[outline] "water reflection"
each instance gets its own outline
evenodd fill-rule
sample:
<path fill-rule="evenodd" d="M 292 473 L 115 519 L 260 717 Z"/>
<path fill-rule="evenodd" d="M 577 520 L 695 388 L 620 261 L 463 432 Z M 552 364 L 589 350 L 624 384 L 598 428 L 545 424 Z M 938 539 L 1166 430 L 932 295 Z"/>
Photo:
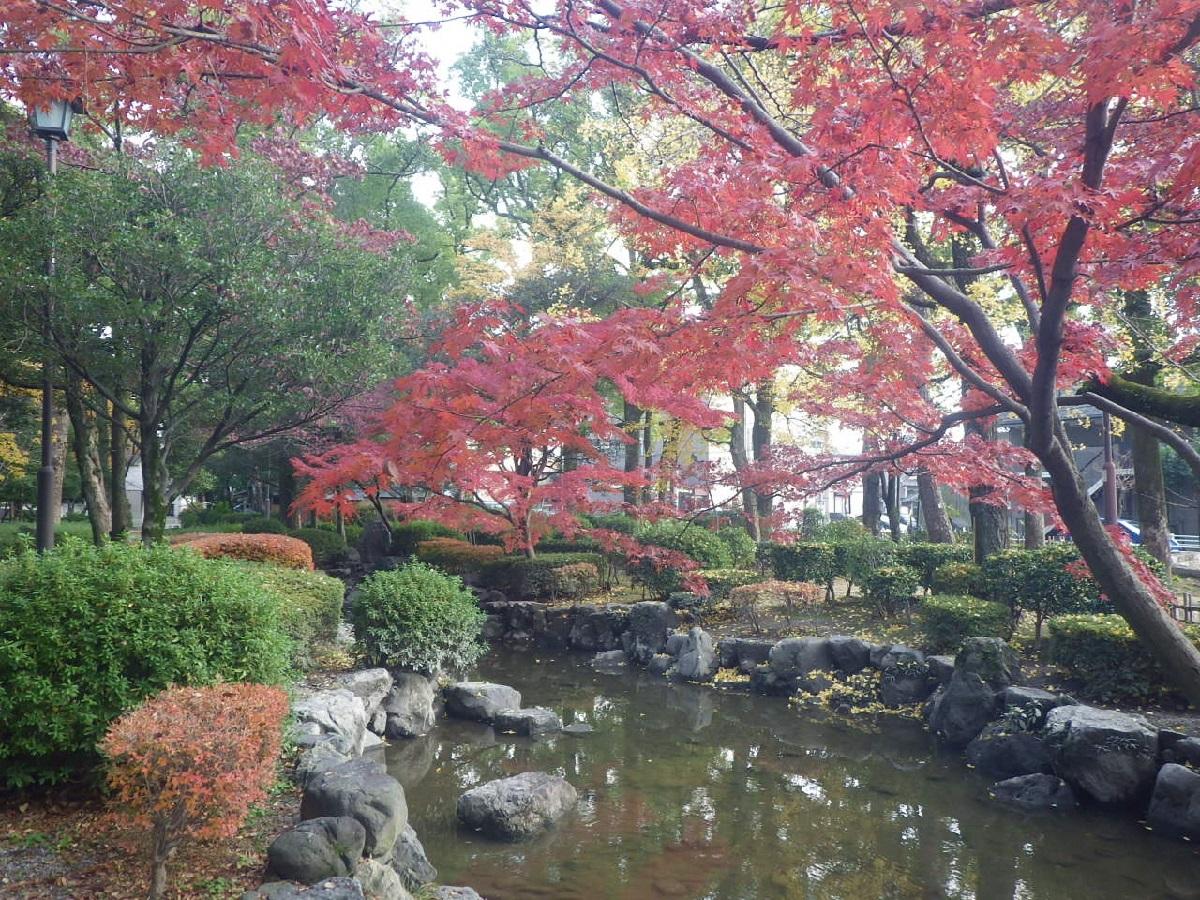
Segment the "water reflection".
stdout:
<path fill-rule="evenodd" d="M 891 719 L 867 723 L 797 711 L 782 701 L 725 693 L 636 674 L 599 676 L 574 656 L 558 660 L 511 653 L 494 655 L 483 663 L 479 675 L 519 687 L 527 704 L 553 707 L 566 722 L 585 721 L 597 728 L 593 734 L 531 741 L 465 723 L 446 723 L 427 738 L 395 743 L 388 751 L 388 766 L 407 788 L 412 820 L 444 882 L 471 884 L 487 898 L 729 898 L 1017 898 L 1200 898 L 1200 858 L 1189 845 L 1150 836 L 1134 822 L 1094 813 L 1031 818 L 1007 812 L 986 798 L 986 783 L 964 770 L 959 760 L 930 757 L 928 737 L 918 723 Z M 481 781 L 532 769 L 559 772 L 578 788 L 581 800 L 574 816 L 550 834 L 528 845 L 496 844 L 458 829 L 453 814 L 458 794 Z"/>

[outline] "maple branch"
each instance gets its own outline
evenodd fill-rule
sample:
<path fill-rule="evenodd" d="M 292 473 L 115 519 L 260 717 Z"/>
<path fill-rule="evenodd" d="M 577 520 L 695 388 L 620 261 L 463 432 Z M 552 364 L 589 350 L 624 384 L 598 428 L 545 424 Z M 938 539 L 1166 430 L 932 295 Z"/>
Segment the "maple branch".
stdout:
<path fill-rule="evenodd" d="M 1164 425 L 1097 394 L 1090 392 L 1084 392 L 1074 397 L 1064 397 L 1059 400 L 1059 406 L 1090 405 L 1119 418 L 1149 433 L 1172 448 L 1188 465 L 1196 477 L 1200 480 L 1200 452 L 1180 434 Z"/>

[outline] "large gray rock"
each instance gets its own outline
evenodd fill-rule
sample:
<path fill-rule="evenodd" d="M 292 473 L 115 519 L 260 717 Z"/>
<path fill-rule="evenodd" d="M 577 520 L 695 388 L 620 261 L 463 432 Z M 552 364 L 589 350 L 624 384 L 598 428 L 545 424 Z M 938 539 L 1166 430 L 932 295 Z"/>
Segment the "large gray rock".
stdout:
<path fill-rule="evenodd" d="M 302 797 L 300 815 L 303 820 L 326 816 L 348 816 L 358 820 L 366 831 L 364 853 L 372 858 L 386 856 L 392 849 L 402 828 L 408 823 L 408 812 L 404 792 L 399 782 L 386 773 L 383 764 L 368 759 L 358 759 L 318 775 L 307 787 Z"/>
<path fill-rule="evenodd" d="M 1154 786 L 1146 821 L 1154 830 L 1173 836 L 1185 837 L 1191 840 L 1200 840 L 1200 774 L 1182 765 L 1168 763 L 1159 770 Z"/>
<path fill-rule="evenodd" d="M 669 635 L 663 652 L 673 657 L 678 657 L 682 651 L 687 642 L 687 634 L 682 632 L 677 632 Z"/>
<path fill-rule="evenodd" d="M 750 689 L 754 692 L 769 696 L 789 696 L 797 692 L 799 685 L 799 678 L 779 676 L 769 664 L 762 664 L 752 667 L 749 672 L 750 678 Z"/>
<path fill-rule="evenodd" d="M 963 671 L 956 668 L 955 674 L 948 686 L 939 690 L 932 702 L 928 719 L 930 729 L 944 745 L 955 748 L 965 747 L 978 736 L 995 714 L 995 690 L 976 673 Z"/>
<path fill-rule="evenodd" d="M 343 736 L 332 734 L 304 735 L 296 741 L 301 750 L 296 761 L 295 776 L 296 783 L 302 788 L 306 787 L 318 774 L 350 761 L 353 757 L 349 742 Z"/>
<path fill-rule="evenodd" d="M 1072 789 L 1061 779 L 1051 774 L 1039 773 L 1014 777 L 998 782 L 991 787 L 991 794 L 995 799 L 1010 806 L 1027 811 L 1071 808 L 1077 803 Z"/>
<path fill-rule="evenodd" d="M 457 886 L 439 886 L 431 892 L 424 895 L 429 900 L 485 900 L 475 890 L 469 887 Z"/>
<path fill-rule="evenodd" d="M 629 609 L 627 630 L 622 635 L 623 648 L 633 661 L 639 665 L 645 666 L 655 654 L 665 651 L 668 635 L 675 621 L 674 613 L 666 603 L 655 601 L 644 601 L 630 605 Z"/>
<path fill-rule="evenodd" d="M 881 670 L 888 670 L 896 667 L 915 668 L 925 665 L 926 656 L 923 651 L 903 645 L 883 645 L 872 649 L 869 657 L 872 665 Z"/>
<path fill-rule="evenodd" d="M 1002 690 L 1020 679 L 1020 661 L 1018 656 L 1003 639 L 994 637 L 970 637 L 965 640 L 955 659 L 955 673 L 973 673 L 978 675 L 995 691 Z"/>
<path fill-rule="evenodd" d="M 1108 804 L 1130 804 L 1144 801 L 1152 787 L 1157 769 L 1158 735 L 1142 717 L 1080 705 L 1056 707 L 1048 712 L 1043 734 L 1048 743 L 1055 748 L 1054 770 L 1077 790 L 1098 802 Z"/>
<path fill-rule="evenodd" d="M 1077 704 L 1076 700 L 1068 695 L 1055 693 L 1038 688 L 1013 685 L 1004 689 L 1000 697 L 1000 705 L 1002 709 L 1023 708 L 1033 707 L 1039 710 L 1043 716 L 1050 710 L 1058 707 Z"/>
<path fill-rule="evenodd" d="M 711 636 L 700 627 L 693 627 L 686 635 L 679 653 L 675 671 L 678 677 L 688 681 L 701 682 L 711 680 L 718 670 L 718 661 L 715 645 Z"/>
<path fill-rule="evenodd" d="M 653 675 L 665 675 L 675 663 L 675 659 L 666 653 L 654 654 L 646 668 L 647 672 Z"/>
<path fill-rule="evenodd" d="M 308 884 L 330 878 L 352 875 L 365 847 L 366 832 L 362 824 L 353 818 L 345 816 L 334 817 L 324 816 L 301 822 L 278 835 L 267 850 L 268 871 L 282 879 Z"/>
<path fill-rule="evenodd" d="M 374 859 L 365 859 L 360 862 L 354 874 L 361 884 L 366 900 L 412 900 L 412 896 L 404 884 L 400 876 L 391 866 Z"/>
<path fill-rule="evenodd" d="M 610 650 L 597 652 L 591 661 L 592 668 L 603 673 L 612 674 L 623 671 L 627 668 L 629 660 L 624 650 Z"/>
<path fill-rule="evenodd" d="M 563 727 L 562 719 L 552 709 L 533 707 L 501 712 L 496 716 L 494 726 L 497 732 L 512 733 L 523 736 L 536 737 L 561 732 Z"/>
<path fill-rule="evenodd" d="M 773 672 L 780 678 L 797 678 L 816 670 L 828 671 L 834 667 L 828 638 L 807 637 L 805 638 L 786 638 L 776 643 L 769 652 L 769 664 Z"/>
<path fill-rule="evenodd" d="M 915 705 L 923 702 L 933 693 L 938 683 L 923 664 L 914 662 L 894 665 L 883 671 L 880 684 L 881 697 L 885 705 L 891 708 Z"/>
<path fill-rule="evenodd" d="M 381 709 L 386 716 L 385 735 L 390 738 L 418 737 L 428 733 L 436 723 L 436 685 L 433 679 L 417 673 L 401 672 L 394 675 L 394 681 L 383 702 Z"/>
<path fill-rule="evenodd" d="M 941 686 L 948 685 L 954 674 L 954 657 L 946 655 L 929 655 L 926 660 L 930 676 Z"/>
<path fill-rule="evenodd" d="M 833 636 L 828 639 L 828 646 L 833 665 L 837 669 L 846 674 L 856 674 L 870 665 L 870 655 L 871 645 L 860 638 L 848 636 Z"/>
<path fill-rule="evenodd" d="M 390 864 L 397 873 L 405 887 L 412 892 L 418 892 L 424 885 L 434 882 L 437 877 L 437 871 L 430 862 L 423 846 L 411 825 L 406 825 L 402 830 L 393 850 Z"/>
<path fill-rule="evenodd" d="M 362 884 L 355 878 L 347 877 L 340 877 L 325 880 L 309 886 L 287 881 L 271 882 L 243 894 L 240 900 L 365 900 Z"/>
<path fill-rule="evenodd" d="M 575 608 L 575 614 L 567 638 L 569 646 L 576 649 L 590 651 L 604 651 L 618 649 L 622 644 L 622 636 L 628 627 L 629 619 L 629 606 L 613 604 L 606 606 L 582 605 Z"/>
<path fill-rule="evenodd" d="M 466 792 L 460 796 L 457 806 L 458 817 L 467 826 L 496 838 L 508 840 L 525 840 L 547 829 L 573 809 L 578 799 L 576 789 L 561 777 L 542 772 L 528 772 L 489 782 Z"/>
<path fill-rule="evenodd" d="M 448 686 L 444 692 L 447 713 L 458 718 L 487 723 L 491 723 L 500 712 L 517 709 L 521 707 L 521 694 L 515 689 L 505 685 L 486 682 L 460 682 Z"/>
<path fill-rule="evenodd" d="M 767 639 L 733 638 L 721 642 L 722 666 L 732 668 L 736 667 L 745 674 L 749 674 L 756 666 L 767 662 L 775 642 Z M 730 660 L 726 666 L 725 656 Z"/>
<path fill-rule="evenodd" d="M 360 697 L 345 688 L 316 692 L 300 699 L 293 704 L 292 710 L 296 723 L 296 730 L 302 734 L 335 734 L 346 739 L 352 755 L 356 756 L 361 754 L 366 733 L 368 718 L 365 705 Z"/>
<path fill-rule="evenodd" d="M 335 682 L 338 687 L 348 690 L 363 701 L 368 721 L 374 718 L 393 684 L 392 675 L 384 668 L 372 668 L 342 674 L 338 676 Z"/>
<path fill-rule="evenodd" d="M 997 780 L 1009 779 L 1018 776 L 1039 773 L 1049 774 L 1053 772 L 1051 751 L 1042 738 L 1035 734 L 1024 732 L 1007 733 L 999 723 L 992 723 L 985 727 L 982 733 L 967 745 L 965 755 L 968 763 L 981 773 Z"/>

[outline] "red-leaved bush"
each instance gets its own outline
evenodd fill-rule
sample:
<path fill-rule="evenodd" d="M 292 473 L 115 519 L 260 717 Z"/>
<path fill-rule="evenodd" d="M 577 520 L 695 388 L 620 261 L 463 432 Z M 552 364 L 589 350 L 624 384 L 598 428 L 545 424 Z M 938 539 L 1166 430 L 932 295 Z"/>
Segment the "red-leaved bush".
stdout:
<path fill-rule="evenodd" d="M 207 558 L 226 558 L 269 563 L 296 569 L 314 570 L 314 562 L 311 547 L 304 541 L 284 535 L 268 534 L 215 533 L 202 535 L 187 542 L 184 546 L 195 550 Z"/>
<path fill-rule="evenodd" d="M 286 692 L 276 687 L 251 684 L 220 684 L 211 686 L 168 688 L 113 722 L 99 748 L 109 761 L 108 782 L 121 815 L 149 832 L 151 863 L 150 900 L 162 897 L 166 888 L 166 863 L 180 841 L 188 836 L 202 839 L 233 835 L 243 823 L 251 805 L 264 799 L 274 778 L 288 702 Z"/>

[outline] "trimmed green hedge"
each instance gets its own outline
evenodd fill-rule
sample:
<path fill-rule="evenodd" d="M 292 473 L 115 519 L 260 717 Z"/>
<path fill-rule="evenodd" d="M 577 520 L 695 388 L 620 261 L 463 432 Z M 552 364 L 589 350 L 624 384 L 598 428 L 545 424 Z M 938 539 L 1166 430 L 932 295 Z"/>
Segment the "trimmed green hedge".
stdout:
<path fill-rule="evenodd" d="M 973 552 L 971 547 L 959 544 L 913 542 L 898 544 L 896 550 L 896 561 L 918 572 L 920 586 L 927 590 L 932 589 L 936 570 L 947 563 L 970 563 L 973 558 Z"/>
<path fill-rule="evenodd" d="M 0 780 L 9 787 L 56 782 L 86 773 L 99 761 L 95 747 L 112 720 L 147 697 L 173 684 L 207 684 L 222 680 L 279 683 L 287 677 L 291 644 L 281 626 L 275 599 L 258 587 L 241 566 L 160 545 L 149 548 L 115 542 L 97 546 L 71 539 L 42 557 L 30 550 L 0 564 Z"/>
<path fill-rule="evenodd" d="M 482 585 L 504 592 L 511 600 L 548 600 L 556 598 L 561 586 L 554 573 L 556 569 L 569 565 L 584 563 L 592 565 L 598 573 L 604 570 L 604 557 L 597 553 L 542 553 L 532 559 L 524 556 L 506 556 L 486 562 L 479 568 L 479 580 Z"/>
<path fill-rule="evenodd" d="M 418 544 L 436 538 L 450 538 L 466 541 L 466 535 L 460 531 L 434 521 L 414 519 L 393 526 L 391 531 L 392 539 L 392 553 L 397 556 L 408 557 L 416 555 Z"/>
<path fill-rule="evenodd" d="M 636 539 L 641 543 L 682 552 L 694 560 L 702 567 L 717 569 L 733 567 L 733 557 L 729 545 L 716 534 L 701 525 L 668 519 L 642 525 L 635 533 Z"/>
<path fill-rule="evenodd" d="M 312 551 L 315 564 L 319 567 L 328 567 L 340 565 L 345 561 L 348 549 L 346 540 L 335 531 L 318 528 L 301 528 L 289 532 L 289 536 L 299 539 L 308 544 Z"/>
<path fill-rule="evenodd" d="M 983 597 L 985 584 L 982 567 L 972 562 L 949 562 L 938 567 L 933 574 L 932 589 L 935 594 L 964 595 Z"/>
<path fill-rule="evenodd" d="M 289 534 L 291 530 L 286 523 L 279 519 L 267 516 L 256 516 L 246 520 L 242 524 L 242 533 L 251 534 L 262 533 Z"/>
<path fill-rule="evenodd" d="M 893 615 L 902 609 L 907 613 L 919 585 L 919 574 L 911 568 L 900 565 L 879 567 L 866 578 L 863 586 L 866 599 L 876 606 L 881 615 Z"/>
<path fill-rule="evenodd" d="M 985 560 L 982 567 L 985 597 L 1006 604 L 1013 610 L 1031 613 L 1035 619 L 1035 634 L 1040 639 L 1043 621 L 1049 617 L 1063 614 L 1096 612 L 1100 588 L 1089 575 L 1079 579 L 1071 570 L 1081 564 L 1078 552 L 1072 543 L 1052 543 L 1035 550 L 1012 549 L 1000 551 Z"/>
<path fill-rule="evenodd" d="M 783 581 L 802 582 L 831 586 L 836 572 L 836 558 L 834 548 L 831 544 L 816 542 L 800 542 L 793 544 L 771 544 L 769 548 L 769 559 L 775 578 Z"/>
<path fill-rule="evenodd" d="M 1075 614 L 1054 617 L 1048 620 L 1052 660 L 1080 682 L 1079 693 L 1088 698 L 1106 702 L 1144 702 L 1162 694 L 1169 686 L 1160 668 L 1122 616 L 1113 614 Z M 1195 644 L 1200 648 L 1200 626 L 1188 625 L 1183 629 Z"/>
<path fill-rule="evenodd" d="M 342 616 L 345 586 L 341 580 L 319 572 L 287 568 L 266 563 L 238 562 L 237 566 L 245 571 L 248 577 L 276 603 L 280 624 L 294 643 L 293 661 L 302 666 L 308 662 L 312 646 L 317 643 L 329 643 L 335 639 Z"/>
<path fill-rule="evenodd" d="M 755 571 L 744 569 L 708 569 L 699 571 L 699 575 L 704 579 L 709 589 L 711 599 L 715 602 L 728 599 L 732 590 L 737 587 L 766 581 L 769 577 Z"/>
<path fill-rule="evenodd" d="M 924 599 L 920 611 L 921 626 L 928 648 L 940 651 L 957 651 L 965 639 L 971 637 L 1008 637 L 1011 619 L 1009 609 L 1004 605 L 970 596 L 940 595 L 935 594 Z"/>

